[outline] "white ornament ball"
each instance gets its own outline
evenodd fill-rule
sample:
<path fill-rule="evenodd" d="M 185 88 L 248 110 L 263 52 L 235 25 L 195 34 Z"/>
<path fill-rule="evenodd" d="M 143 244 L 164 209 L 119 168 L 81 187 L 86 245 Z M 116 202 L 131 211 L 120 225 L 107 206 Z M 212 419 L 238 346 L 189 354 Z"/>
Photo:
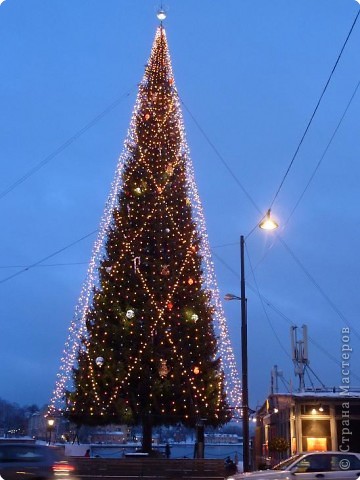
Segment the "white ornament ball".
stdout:
<path fill-rule="evenodd" d="M 199 318 L 197 314 L 194 313 L 191 317 L 192 320 L 196 322 L 198 319 Z"/>
<path fill-rule="evenodd" d="M 134 318 L 135 314 L 134 310 L 131 310 L 131 309 L 126 312 L 126 317 L 129 319 Z"/>
<path fill-rule="evenodd" d="M 104 358 L 102 357 L 97 357 L 95 361 L 96 365 L 100 367 L 104 364 Z"/>

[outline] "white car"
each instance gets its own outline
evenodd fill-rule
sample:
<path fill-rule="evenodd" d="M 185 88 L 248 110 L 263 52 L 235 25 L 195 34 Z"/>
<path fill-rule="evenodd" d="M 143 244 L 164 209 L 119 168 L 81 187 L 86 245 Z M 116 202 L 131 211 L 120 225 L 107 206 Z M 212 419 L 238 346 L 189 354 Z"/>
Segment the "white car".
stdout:
<path fill-rule="evenodd" d="M 304 453 L 296 455 L 280 463 L 271 469 L 267 470 L 235 474 L 228 477 L 228 480 L 314 480 L 318 479 L 329 480 L 360 480 L 360 454 L 349 452 L 345 453 L 337 452 L 314 452 L 312 453 Z"/>

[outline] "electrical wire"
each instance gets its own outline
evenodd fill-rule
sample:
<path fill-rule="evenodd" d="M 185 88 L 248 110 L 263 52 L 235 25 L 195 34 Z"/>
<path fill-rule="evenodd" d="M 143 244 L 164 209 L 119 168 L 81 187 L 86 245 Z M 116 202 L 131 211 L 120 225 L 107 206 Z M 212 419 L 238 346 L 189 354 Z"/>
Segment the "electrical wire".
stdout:
<path fill-rule="evenodd" d="M 1 192 L 0 193 L 0 200 L 6 196 L 11 192 L 17 187 L 23 183 L 51 161 L 72 144 L 102 119 L 119 105 L 125 98 L 129 97 L 134 89 L 131 89 L 130 91 L 124 94 L 113 102 L 83 127 L 51 153 L 36 165 L 30 169 L 23 175 Z"/>
<path fill-rule="evenodd" d="M 260 222 L 265 216 L 253 198 L 240 181 L 227 162 L 201 126 L 195 117 L 182 99 L 178 96 L 179 100 L 190 116 L 197 127 L 219 159 L 235 182 L 238 185 L 255 209 L 261 216 L 259 220 L 245 237 L 248 238 L 255 230 Z"/>
<path fill-rule="evenodd" d="M 239 242 L 231 242 L 229 243 L 223 244 L 214 246 L 213 248 L 221 248 L 231 246 L 238 246 L 239 244 Z"/>
<path fill-rule="evenodd" d="M 302 144 L 313 120 L 322 100 L 330 82 L 339 62 L 348 41 L 354 28 L 360 13 L 360 8 L 357 14 L 348 33 L 344 43 L 339 54 L 325 85 L 323 89 L 319 99 L 302 136 L 293 156 L 287 169 L 283 177 L 272 201 L 270 205 L 270 210 L 274 204 L 285 181 L 296 158 Z"/>
<path fill-rule="evenodd" d="M 289 394 L 290 392 L 290 382 L 287 382 L 283 377 L 282 375 L 280 378 L 281 382 L 282 380 L 283 385 L 287 391 Z"/>
<path fill-rule="evenodd" d="M 124 98 L 129 96 L 131 92 L 128 92 L 110 105 L 90 122 L 33 168 L 6 189 L 0 193 L 0 200 L 33 175 L 63 151 L 99 121 L 107 114 L 111 112 Z M 340 53 L 309 122 L 304 134 L 271 204 L 273 205 L 289 172 L 307 132 L 319 106 L 342 54 L 360 13 L 359 11 L 348 34 Z M 227 163 L 190 111 L 182 99 L 181 102 L 220 160 L 238 185 L 260 215 L 261 211 L 251 196 L 238 179 Z M 0 283 L 4 283 L 9 280 L 35 267 L 40 266 L 41 263 L 67 249 L 94 234 L 96 230 L 89 234 L 46 257 L 30 265 L 26 266 L 21 270 L 1 280 Z M 291 214 L 290 217 L 298 205 L 314 176 L 343 119 L 360 83 L 360 81 L 330 141 L 326 150 L 321 158 L 302 195 Z M 335 310 L 348 326 L 349 323 L 317 283 L 311 277 L 312 281 L 322 294 L 328 300 Z M 308 275 L 307 270 L 301 265 L 302 270 Z M 257 289 L 260 300 L 264 298 Z M 291 251 L 291 256 L 298 262 L 298 260 Z M 233 244 L 225 244 L 221 246 L 235 245 Z M 263 310 L 266 311 L 262 302 Z M 355 329 L 351 327 L 356 333 L 359 336 Z M 268 320 L 271 324 L 269 317 L 267 316 Z M 286 245 L 286 249 L 290 248 Z M 284 241 L 279 237 L 282 242 Z"/>
<path fill-rule="evenodd" d="M 33 268 L 38 266 L 45 261 L 53 257 L 86 239 L 91 236 L 95 234 L 98 230 L 94 230 L 88 234 L 58 250 L 36 262 L 33 263 L 18 271 L 11 275 L 0 280 L 0 284 L 2 284 Z"/>
<path fill-rule="evenodd" d="M 315 391 L 315 386 L 313 382 L 311 377 L 310 376 L 309 372 L 307 368 L 307 365 L 305 365 L 304 371 L 304 375 L 306 372 L 309 381 L 311 385 L 313 391 L 314 389 Z M 324 388 L 325 388 L 324 384 L 323 387 Z"/>
<path fill-rule="evenodd" d="M 285 222 L 284 227 L 287 225 L 295 211 L 299 205 L 317 172 L 341 125 L 351 105 L 360 85 L 360 80 L 354 90 L 340 119 L 326 147 L 317 164 L 304 189 L 298 200 L 295 205 L 290 214 Z M 328 352 L 319 345 L 319 344 L 309 337 L 309 339 L 315 346 L 329 357 L 336 364 L 341 367 L 341 362 L 334 357 Z M 335 309 L 336 313 L 340 316 L 345 323 L 349 323 L 345 318 L 338 308 L 333 303 L 325 293 L 326 301 L 330 301 L 331 306 Z M 271 248 L 269 248 L 257 265 L 258 266 L 267 255 Z M 360 380 L 360 376 L 354 375 L 358 380 Z M 315 283 L 316 287 L 320 288 L 316 281 Z M 351 327 L 355 332 L 358 337 L 358 332 Z M 324 295 L 323 289 L 320 289 L 321 293 Z M 277 312 L 286 318 L 280 311 Z"/>
<path fill-rule="evenodd" d="M 68 262 L 70 263 L 66 263 L 46 264 L 40 264 L 36 266 L 38 267 L 48 267 L 67 266 L 82 265 L 86 265 L 89 263 L 87 262 Z M 29 266 L 25 265 L 6 265 L 4 266 L 0 266 L 0 269 L 19 268 L 23 268 L 25 269 Z"/>
<path fill-rule="evenodd" d="M 314 279 L 310 273 L 305 267 L 292 250 L 287 245 L 283 239 L 278 233 L 276 236 L 283 244 L 283 245 L 313 284 L 325 299 L 347 326 L 351 327 L 357 337 L 360 339 L 360 335 L 354 327 L 350 323 L 331 299 Z M 211 141 L 193 115 L 182 101 L 183 104 L 200 131 L 213 149 L 218 157 L 222 162 L 240 187 L 249 199 L 258 212 L 260 213 L 260 210 L 254 200 L 243 186 L 215 146 Z M 338 125 L 339 127 L 356 93 L 358 86 L 354 92 Z M 332 141 L 338 130 L 337 126 L 330 140 Z M 254 229 L 253 228 L 247 237 L 251 234 Z M 355 20 L 356 21 L 360 11 L 360 9 Z M 349 38 L 351 32 L 348 35 Z M 345 45 L 344 43 L 343 50 L 344 49 Z"/>
<path fill-rule="evenodd" d="M 26 266 L 2 266 L 1 268 L 23 268 L 21 270 L 1 280 L 0 279 L 0 284 L 4 283 L 17 276 L 28 271 L 33 268 L 43 266 L 76 265 L 82 265 L 88 262 L 58 263 L 59 264 L 40 265 L 40 264 L 64 251 L 82 241 L 95 234 L 98 230 L 94 230 L 88 234 L 45 257 L 38 261 Z M 265 304 L 292 326 L 296 324 L 291 320 L 264 296 L 260 292 L 255 278 L 254 271 L 249 255 L 248 250 L 246 249 L 253 276 L 255 282 L 256 288 L 247 283 L 248 288 L 258 295 L 264 312 L 275 337 L 288 357 L 289 355 L 278 337 L 269 317 L 263 304 Z M 341 367 L 341 363 L 325 349 L 309 336 L 308 337 L 309 341 L 333 362 Z M 221 263 L 235 276 L 239 279 L 240 277 L 238 272 L 227 264 L 216 252 L 212 252 L 213 256 Z M 238 242 L 237 242 L 216 246 L 219 248 L 231 245 L 238 245 Z M 353 373 L 353 377 L 360 380 L 360 377 Z M 291 252 L 292 256 L 296 258 L 293 252 Z"/>
<path fill-rule="evenodd" d="M 245 242 L 245 247 L 247 255 L 249 265 L 252 273 L 253 279 L 255 284 L 256 292 L 260 301 L 263 311 L 264 314 L 275 337 L 281 348 L 287 356 L 291 359 L 291 355 L 290 355 L 278 336 L 269 316 L 264 304 L 258 285 L 252 265 L 252 264 L 247 247 Z"/>
<path fill-rule="evenodd" d="M 321 164 L 341 125 L 354 98 L 357 92 L 360 85 L 360 81 L 359 81 L 339 121 L 326 147 L 310 177 L 303 191 L 284 224 L 285 227 L 299 205 L 316 174 Z"/>
<path fill-rule="evenodd" d="M 179 97 L 180 102 L 184 107 L 192 119 L 195 124 L 206 140 L 226 169 L 235 182 L 241 189 L 255 209 L 261 214 L 261 210 L 260 209 L 250 194 L 243 185 L 230 167 L 227 162 L 221 154 L 199 123 L 189 109 L 182 99 Z"/>
<path fill-rule="evenodd" d="M 294 322 L 287 316 L 275 305 L 271 302 L 263 295 L 260 293 L 261 298 L 264 303 L 271 309 L 281 317 L 291 326 L 296 326 L 295 322 Z M 330 353 L 309 335 L 308 336 L 309 342 L 313 345 L 319 350 L 330 360 L 338 366 L 341 367 L 341 361 L 339 360 Z M 238 272 L 225 262 L 216 252 L 212 252 L 212 255 L 228 270 L 240 281 L 240 276 Z M 246 287 L 252 291 L 257 295 L 257 290 L 250 283 L 246 282 Z M 352 372 L 353 377 L 360 381 L 360 376 Z"/>
<path fill-rule="evenodd" d="M 64 263 L 44 264 L 39 264 L 33 266 L 36 267 L 51 267 L 64 266 L 85 265 L 89 263 L 87 262 L 68 262 Z M 28 270 L 28 266 L 26 265 L 1 265 L 0 269 L 19 268 L 25 269 L 21 272 L 23 273 Z M 215 246 L 212 248 L 220 248 L 230 246 L 238 245 L 238 242 L 231 242 L 233 243 L 229 243 Z M 51 255 L 53 256 L 61 252 L 59 251 Z M 84 239 L 88 237 L 86 236 L 81 238 Z"/>
<path fill-rule="evenodd" d="M 307 277 L 326 301 L 331 307 L 342 321 L 354 332 L 356 337 L 360 340 L 360 335 L 358 331 L 352 324 L 345 316 L 341 311 L 338 306 L 334 303 L 324 290 L 314 278 L 308 270 L 300 260 L 290 248 L 282 237 L 278 234 L 276 234 L 276 238 L 280 241 L 286 250 L 301 269 Z M 229 270 L 235 275 L 239 277 L 238 273 L 233 269 L 226 264 L 217 254 L 213 252 L 213 255 Z"/>
<path fill-rule="evenodd" d="M 105 110 L 70 139 L 66 142 L 55 152 L 49 156 L 34 169 L 30 171 L 13 185 L 12 189 L 24 181 L 59 153 L 73 142 L 77 138 L 94 125 L 98 121 L 115 107 L 124 97 L 124 96 L 114 102 Z M 203 135 L 215 152 L 233 178 L 246 195 L 257 211 L 261 213 L 256 203 L 238 179 L 218 150 L 197 121 L 183 101 L 182 103 Z M 38 266 L 43 262 L 81 241 L 96 232 L 96 230 L 69 245 L 40 260 L 5 278 L 0 281 L 0 283 L 4 283 L 9 280 L 29 270 Z M 346 324 L 350 327 L 349 323 L 337 307 L 314 280 L 309 273 L 285 243 L 283 239 L 279 237 L 297 263 L 312 281 L 312 282 L 318 289 Z M 337 126 L 324 153 L 319 162 L 314 173 L 305 189 L 306 190 L 320 164 L 342 121 L 358 89 L 360 82 L 359 82 Z M 230 246 L 238 244 L 237 242 L 220 245 L 219 247 Z M 355 329 L 351 327 L 358 337 L 360 336 Z M 11 191 L 9 186 L 8 192 L 3 192 L 3 194 Z M 231 269 L 232 272 L 237 275 L 235 271 Z M 267 301 L 267 305 L 270 306 L 270 302 Z M 220 261 L 220 258 L 217 254 L 216 256 Z M 128 92 L 125 96 L 129 96 Z M 258 298 L 264 298 L 262 296 Z M 269 322 L 269 317 L 267 316 Z"/>
<path fill-rule="evenodd" d="M 308 181 L 305 187 L 296 203 L 288 217 L 285 221 L 283 225 L 283 229 L 285 228 L 302 200 L 306 192 L 314 178 L 332 143 L 345 117 L 353 101 L 358 90 L 360 85 L 360 80 L 354 90 L 340 119 L 338 123 L 319 160 Z M 253 268 L 256 270 L 258 266 L 262 263 L 267 256 L 274 244 L 274 241 L 265 252 L 257 263 L 257 265 Z"/>
<path fill-rule="evenodd" d="M 332 308 L 339 317 L 352 331 L 358 339 L 360 339 L 360 335 L 356 328 L 355 328 L 340 310 L 331 299 L 325 292 L 314 278 L 305 267 L 299 259 L 290 248 L 287 244 L 283 238 L 278 235 L 279 240 L 286 250 L 290 255 L 305 274 L 307 277 L 316 288 L 319 292 Z"/>
<path fill-rule="evenodd" d="M 308 363 L 305 370 L 312 385 L 314 391 L 314 385 L 308 371 L 309 369 L 311 373 L 312 373 L 321 385 L 323 389 L 326 389 L 326 387 L 314 371 L 309 365 Z"/>

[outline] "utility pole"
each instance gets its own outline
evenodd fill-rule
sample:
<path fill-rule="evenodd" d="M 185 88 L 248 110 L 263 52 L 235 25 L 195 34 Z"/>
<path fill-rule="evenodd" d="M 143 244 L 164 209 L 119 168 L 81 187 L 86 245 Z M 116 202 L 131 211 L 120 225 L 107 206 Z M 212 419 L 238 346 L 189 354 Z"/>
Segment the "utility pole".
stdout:
<path fill-rule="evenodd" d="M 250 447 L 249 424 L 248 385 L 248 359 L 247 336 L 247 302 L 245 288 L 245 278 L 244 255 L 244 247 L 245 243 L 244 236 L 241 234 L 240 241 L 240 250 L 241 272 L 241 330 L 242 375 L 242 415 L 243 437 L 243 471 L 247 473 L 250 469 Z"/>

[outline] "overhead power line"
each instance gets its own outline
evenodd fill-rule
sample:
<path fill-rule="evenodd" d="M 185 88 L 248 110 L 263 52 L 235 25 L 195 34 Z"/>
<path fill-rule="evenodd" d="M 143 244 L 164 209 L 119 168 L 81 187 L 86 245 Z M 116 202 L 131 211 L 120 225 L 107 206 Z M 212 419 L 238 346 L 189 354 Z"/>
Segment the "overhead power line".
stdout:
<path fill-rule="evenodd" d="M 360 13 L 360 8 L 357 14 L 350 29 L 343 45 L 335 63 L 320 96 L 320 97 L 313 112 L 297 147 L 288 167 L 282 179 L 273 199 L 270 206 L 271 209 L 285 181 L 296 158 L 302 144 L 313 120 L 321 102 L 339 62 L 346 45 L 354 28 Z"/>
<path fill-rule="evenodd" d="M 353 326 L 350 325 L 350 323 L 335 304 L 320 286 L 314 279 L 310 273 L 299 259 L 291 249 L 287 245 L 280 235 L 276 233 L 276 238 L 278 238 L 283 244 L 288 252 L 294 259 L 298 265 L 304 272 L 308 278 L 318 290 L 325 299 L 337 314 L 339 318 L 343 320 L 346 325 L 351 326 L 351 327 L 360 340 L 360 335 Z M 218 157 L 226 167 L 229 172 L 230 172 L 236 183 L 243 191 L 249 199 L 258 212 L 260 212 L 259 208 L 255 201 L 247 191 L 238 179 L 236 175 L 232 170 L 213 143 L 209 138 L 200 125 L 196 120 L 194 116 L 185 105 L 184 102 L 182 102 L 203 135 Z M 255 227 L 251 231 L 247 236 L 247 237 L 251 234 Z M 335 132 L 332 138 L 333 138 L 336 132 Z"/>
<path fill-rule="evenodd" d="M 290 219 L 299 205 L 305 194 L 316 174 L 322 162 L 340 127 L 354 98 L 357 92 L 360 85 L 360 80 L 355 88 L 341 117 L 329 141 L 311 175 L 304 189 L 295 205 L 292 210 L 285 223 L 286 226 Z"/>
<path fill-rule="evenodd" d="M 246 285 L 247 287 L 261 298 L 261 302 L 264 304 L 285 320 L 291 327 L 297 325 L 275 305 L 271 302 L 256 288 L 247 282 Z M 322 346 L 309 335 L 308 338 L 311 344 L 312 344 L 326 356 L 330 360 L 335 364 L 341 367 L 341 361 L 330 353 L 327 349 Z M 240 281 L 240 276 L 238 272 L 225 262 L 219 255 L 214 252 L 212 252 L 214 256 L 221 263 Z M 267 315 L 267 319 L 270 324 L 271 329 L 274 334 L 274 328 L 269 317 Z M 353 372 L 352 376 L 358 380 L 360 380 L 360 376 Z"/>
<path fill-rule="evenodd" d="M 84 262 L 80 262 L 46 265 L 39 265 L 47 260 L 57 255 L 95 234 L 99 230 L 94 230 L 88 234 L 45 257 L 38 261 L 26 266 L 19 271 L 0 280 L 0 284 L 4 283 L 15 277 L 28 271 L 36 267 L 43 266 L 74 265 L 79 264 L 84 264 Z M 257 284 L 255 289 L 251 284 L 247 284 L 248 288 L 258 295 L 272 331 L 277 340 L 280 344 L 282 349 L 287 353 L 278 337 L 264 306 L 264 303 L 291 325 L 296 325 L 293 321 L 282 312 L 265 297 L 261 294 Z M 332 356 L 329 352 L 316 342 L 309 336 L 309 340 L 330 359 L 335 363 L 340 364 L 340 362 Z M 332 306 L 345 322 L 348 326 L 349 323 L 321 288 L 310 275 L 313 284 L 314 282 L 326 299 L 330 301 Z M 213 255 L 235 276 L 239 279 L 239 273 L 231 267 L 217 254 L 213 251 Z M 300 262 L 292 251 L 291 254 L 297 262 Z M 304 266 L 300 263 L 301 268 L 309 275 Z M 254 279 L 256 284 L 254 271 L 250 262 Z M 217 246 L 221 247 L 229 245 L 234 245 L 235 243 L 222 245 Z M 0 267 L 1 268 L 10 268 L 10 266 L 5 267 Z M 355 375 L 354 375 L 358 380 L 360 378 Z M 353 331 L 358 332 L 351 327 Z"/>
<path fill-rule="evenodd" d="M 84 265 L 89 263 L 87 262 L 66 262 L 68 263 L 64 263 L 44 264 L 40 264 L 36 266 L 38 267 L 50 267 L 65 266 Z M 1 267 L 0 265 L 0 269 L 18 268 L 22 268 L 26 269 L 29 267 L 26 265 L 2 265 Z"/>
<path fill-rule="evenodd" d="M 90 233 L 71 243 L 47 256 L 38 261 L 33 263 L 18 271 L 13 274 L 6 277 L 1 280 L 0 279 L 0 284 L 2 284 L 27 271 L 28 271 L 33 268 L 38 266 L 45 261 L 55 256 L 89 237 L 96 233 L 99 230 L 95 230 Z"/>
<path fill-rule="evenodd" d="M 263 299 L 261 295 L 259 287 L 256 279 L 255 274 L 250 257 L 248 251 L 247 247 L 246 249 L 247 257 L 248 258 L 248 262 L 250 266 L 252 274 L 256 289 L 256 292 L 260 301 L 264 314 L 266 317 L 273 334 L 278 342 L 281 348 L 289 359 L 291 359 L 291 356 L 286 348 L 282 343 L 271 321 L 267 311 L 265 307 Z"/>
<path fill-rule="evenodd" d="M 27 171 L 24 175 L 19 178 L 0 193 L 0 199 L 4 198 L 7 195 L 11 192 L 17 187 L 23 183 L 56 157 L 96 124 L 103 118 L 113 110 L 127 97 L 131 94 L 132 90 L 124 94 L 112 103 L 107 107 L 99 114 L 56 149 L 36 165 Z"/>
<path fill-rule="evenodd" d="M 37 267 L 53 267 L 64 266 L 85 265 L 89 263 L 88 261 L 86 262 L 65 262 L 49 264 L 38 263 L 37 265 L 34 264 L 32 268 Z M 23 269 L 23 273 L 29 269 L 29 266 L 25 265 L 0 265 L 0 269 L 21 268 Z M 220 248 L 230 246 L 238 245 L 238 242 L 234 242 L 230 243 L 224 244 L 214 246 L 213 248 Z M 82 240 L 87 238 L 90 234 L 91 235 L 98 230 L 96 230 L 93 232 L 83 237 L 74 243 L 70 244 L 69 246 L 64 248 L 65 249 Z M 56 255 L 56 254 L 61 252 L 64 250 L 59 250 L 59 251 L 53 254 L 52 256 Z"/>
<path fill-rule="evenodd" d="M 326 293 L 323 289 L 310 273 L 299 259 L 290 248 L 287 244 L 284 239 L 277 235 L 281 243 L 290 255 L 312 283 L 327 302 L 339 317 L 352 331 L 360 340 L 360 335 L 356 328 L 355 328 L 340 310 L 337 306 Z"/>
<path fill-rule="evenodd" d="M 239 186 L 250 202 L 259 213 L 261 213 L 260 209 L 253 198 L 240 181 L 227 162 L 214 144 L 191 112 L 182 99 L 180 100 L 182 104 L 206 140 L 211 147 L 234 180 L 238 186 Z"/>
<path fill-rule="evenodd" d="M 305 187 L 299 197 L 287 219 L 284 221 L 283 226 L 285 228 L 298 207 L 315 176 L 330 147 L 344 119 L 355 97 L 360 85 L 360 80 L 356 86 L 337 125 L 334 130 L 319 160 L 310 176 L 308 181 Z M 262 262 L 267 256 L 274 243 L 272 243 L 270 247 L 265 252 L 262 257 L 257 263 L 255 270 L 258 265 L 262 263 Z"/>

